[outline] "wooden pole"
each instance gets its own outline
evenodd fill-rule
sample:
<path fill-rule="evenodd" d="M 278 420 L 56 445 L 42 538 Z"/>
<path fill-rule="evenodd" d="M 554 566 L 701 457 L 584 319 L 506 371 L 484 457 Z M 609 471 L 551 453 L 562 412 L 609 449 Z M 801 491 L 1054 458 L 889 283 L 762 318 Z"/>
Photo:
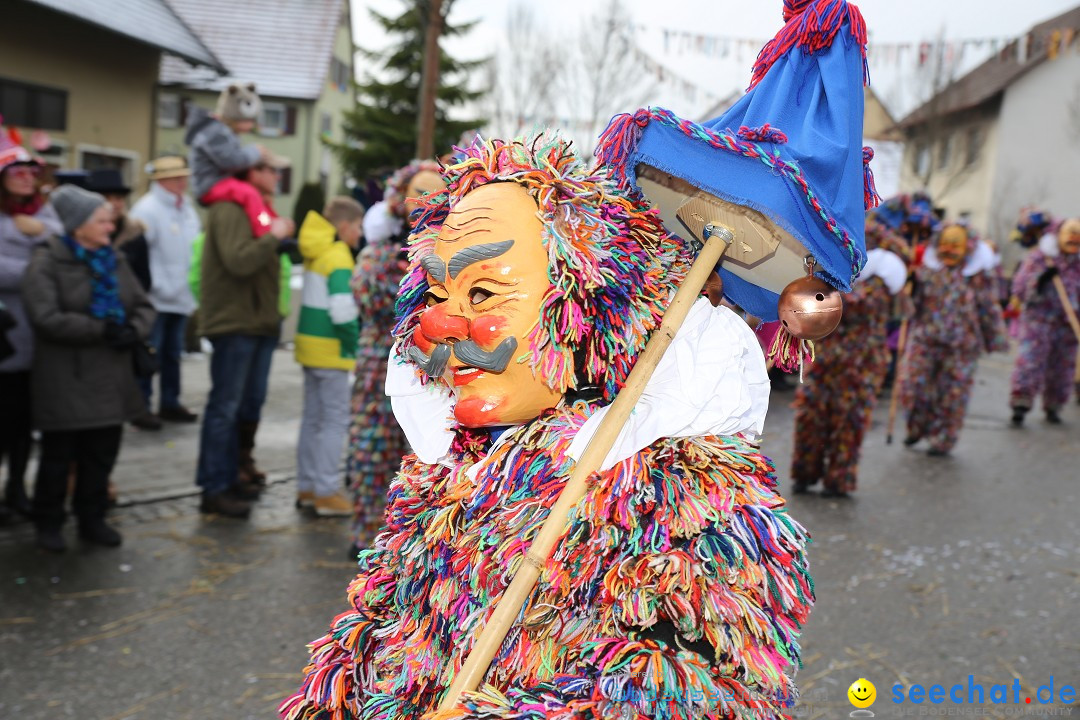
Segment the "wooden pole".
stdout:
<path fill-rule="evenodd" d="M 899 390 L 901 385 L 900 366 L 906 346 L 909 318 L 904 317 L 901 323 L 898 340 L 896 360 L 892 387 L 890 397 L 889 413 L 887 427 L 887 444 L 892 444 L 893 433 L 898 405 Z M 909 281 L 905 286 L 902 292 L 902 298 L 910 297 L 912 290 L 912 285 Z"/>
<path fill-rule="evenodd" d="M 1077 338 L 1080 342 L 1080 320 L 1072 306 L 1066 289 L 1060 275 L 1055 275 L 1052 280 L 1053 284 L 1064 309 L 1068 322 Z"/>
<path fill-rule="evenodd" d="M 442 0 L 427 0 L 420 5 L 427 10 L 426 17 L 423 64 L 418 112 L 418 132 L 415 156 L 420 159 L 430 159 L 434 157 L 434 145 L 436 98 L 439 80 L 440 52 L 438 41 L 443 27 Z"/>
<path fill-rule="evenodd" d="M 1065 287 L 1060 275 L 1055 275 L 1052 280 L 1056 291 L 1064 309 L 1068 322 L 1078 341 L 1080 341 L 1080 320 L 1072 306 Z M 1077 361 L 1074 371 L 1074 384 L 1080 383 L 1080 348 L 1078 348 Z"/>
<path fill-rule="evenodd" d="M 606 414 L 572 471 L 570 477 L 525 556 L 524 561 L 500 600 L 438 709 L 447 710 L 456 706 L 462 694 L 476 689 L 486 674 L 491 662 L 533 589 L 557 541 L 565 530 L 570 512 L 586 494 L 588 478 L 601 467 L 659 362 L 734 236 L 730 229 L 722 227 L 707 229 L 709 236 L 672 301 L 660 325 L 637 360 L 622 390 L 610 405 Z"/>

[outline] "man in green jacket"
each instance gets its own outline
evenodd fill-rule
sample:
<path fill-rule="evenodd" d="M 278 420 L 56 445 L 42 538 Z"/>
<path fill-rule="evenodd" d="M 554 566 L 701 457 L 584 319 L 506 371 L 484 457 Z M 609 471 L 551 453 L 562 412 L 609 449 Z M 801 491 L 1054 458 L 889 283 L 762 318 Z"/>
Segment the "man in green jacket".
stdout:
<path fill-rule="evenodd" d="M 252 501 L 259 496 L 256 488 L 238 481 L 239 426 L 257 423 L 266 392 L 272 354 L 278 342 L 281 318 L 278 307 L 280 272 L 279 254 L 295 246 L 293 222 L 287 218 L 274 218 L 268 233 L 254 238 L 249 220 L 242 206 L 228 202 L 214 204 L 209 211 L 201 263 L 200 334 L 207 337 L 213 346 L 210 368 L 211 388 L 203 418 L 196 483 L 202 488 L 201 512 L 242 518 L 249 515 Z M 266 161 L 247 170 L 244 178 L 262 192 L 272 192 L 279 172 Z"/>

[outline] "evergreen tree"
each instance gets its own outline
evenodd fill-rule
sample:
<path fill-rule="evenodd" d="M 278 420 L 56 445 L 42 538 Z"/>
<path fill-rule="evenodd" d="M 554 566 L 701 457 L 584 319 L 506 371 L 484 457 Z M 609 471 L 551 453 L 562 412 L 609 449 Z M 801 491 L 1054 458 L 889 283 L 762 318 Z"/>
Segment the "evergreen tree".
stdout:
<path fill-rule="evenodd" d="M 379 73 L 367 73 L 367 77 L 357 85 L 358 95 L 356 107 L 346 113 L 344 119 L 345 143 L 333 145 L 346 170 L 358 179 L 392 171 L 413 159 L 417 140 L 418 112 L 425 28 L 425 0 L 402 0 L 405 7 L 401 15 L 390 17 L 369 9 L 372 16 L 395 42 L 390 48 L 381 52 L 359 49 L 361 56 L 381 69 Z M 467 85 L 469 74 L 486 65 L 487 60 L 457 61 L 440 48 L 440 72 L 436 111 L 436 153 L 444 153 L 459 140 L 462 133 L 482 125 L 484 120 L 450 120 L 446 116 L 450 108 L 479 99 L 485 91 L 470 90 Z M 443 37 L 464 35 L 474 27 L 476 21 L 454 25 L 444 22 Z M 449 14 L 452 0 L 443 0 L 443 15 Z"/>

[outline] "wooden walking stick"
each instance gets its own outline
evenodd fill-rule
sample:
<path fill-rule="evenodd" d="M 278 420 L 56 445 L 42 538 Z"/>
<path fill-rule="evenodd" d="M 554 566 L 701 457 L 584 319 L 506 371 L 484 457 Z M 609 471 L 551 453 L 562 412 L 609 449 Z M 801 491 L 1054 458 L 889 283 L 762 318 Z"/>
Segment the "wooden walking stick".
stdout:
<path fill-rule="evenodd" d="M 890 400 L 886 443 L 892 444 L 893 431 L 897 412 L 900 384 L 900 366 L 906 346 L 909 318 L 905 316 L 901 322 L 897 346 L 896 365 L 894 372 L 893 383 L 890 395 Z M 912 283 L 908 282 L 903 289 L 901 298 L 910 297 L 912 290 Z"/>
<path fill-rule="evenodd" d="M 686 277 L 676 293 L 661 323 L 636 361 L 622 389 L 611 404 L 605 416 L 574 467 L 566 484 L 525 556 L 524 561 L 500 600 L 440 705 L 440 711 L 457 706 L 462 694 L 476 689 L 486 674 L 491 662 L 533 589 L 558 539 L 565 530 L 570 513 L 586 493 L 588 478 L 601 467 L 654 371 L 734 236 L 734 232 L 726 226 L 706 225 L 703 233 L 705 242 Z"/>
<path fill-rule="evenodd" d="M 1064 309 L 1068 322 L 1077 338 L 1080 342 L 1080 320 L 1071 304 L 1069 297 L 1063 282 L 1059 274 L 1052 278 L 1053 284 Z M 1080 383 L 1080 348 L 1078 348 L 1078 353 L 1076 366 L 1074 370 L 1074 383 Z"/>

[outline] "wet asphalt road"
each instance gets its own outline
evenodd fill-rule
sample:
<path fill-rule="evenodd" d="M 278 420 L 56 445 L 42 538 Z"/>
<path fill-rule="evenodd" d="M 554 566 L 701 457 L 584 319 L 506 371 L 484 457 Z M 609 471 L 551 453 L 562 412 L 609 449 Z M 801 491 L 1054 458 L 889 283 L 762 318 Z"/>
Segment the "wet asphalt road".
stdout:
<path fill-rule="evenodd" d="M 76 545 L 63 557 L 36 552 L 28 525 L 0 530 L 0 718 L 271 718 L 280 699 L 297 685 L 306 659 L 305 647 L 344 606 L 344 588 L 352 573 L 345 521 L 316 519 L 292 509 L 291 442 L 295 435 L 299 374 L 285 353 L 276 362 L 262 454 L 272 461 L 274 484 L 250 522 L 202 519 L 192 497 L 144 502 L 190 492 L 195 428 L 170 428 L 161 436 L 129 433 L 118 475 L 124 502 L 139 501 L 113 513 L 126 541 L 118 551 Z M 802 637 L 806 664 L 798 679 L 805 696 L 797 714 L 815 719 L 848 715 L 847 686 L 863 676 L 877 685 L 876 715 L 956 711 L 958 705 L 892 705 L 892 685 L 975 683 L 1021 685 L 1021 706 L 985 706 L 988 717 L 1052 708 L 1022 703 L 1045 684 L 1080 686 L 1080 406 L 1068 407 L 1065 427 L 1047 427 L 1034 412 L 1023 431 L 1007 427 L 1008 358 L 998 355 L 982 362 L 966 429 L 952 458 L 938 459 L 884 441 L 885 406 L 881 405 L 865 446 L 859 491 L 849 502 L 810 496 L 791 497 L 791 512 L 815 537 L 809 552 L 819 600 Z M 791 447 L 790 394 L 774 394 L 764 447 L 786 479 Z M 199 383 L 192 382 L 191 405 L 198 410 Z M 1080 717 L 1080 708 L 1056 709 Z"/>

